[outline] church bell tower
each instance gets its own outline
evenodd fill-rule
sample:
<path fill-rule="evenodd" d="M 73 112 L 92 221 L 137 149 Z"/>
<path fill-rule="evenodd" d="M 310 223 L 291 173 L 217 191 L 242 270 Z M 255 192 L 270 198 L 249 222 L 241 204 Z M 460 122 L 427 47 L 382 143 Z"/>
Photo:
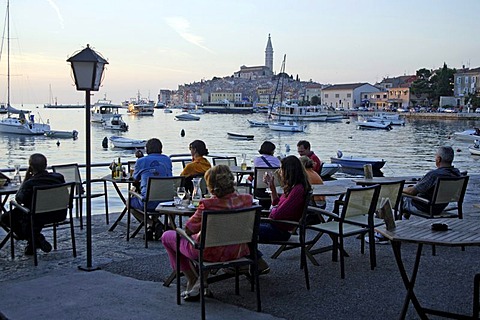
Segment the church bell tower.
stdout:
<path fill-rule="evenodd" d="M 265 51 L 265 66 L 269 68 L 273 73 L 273 48 L 272 46 L 270 34 L 269 33 L 268 38 L 267 45 Z"/>

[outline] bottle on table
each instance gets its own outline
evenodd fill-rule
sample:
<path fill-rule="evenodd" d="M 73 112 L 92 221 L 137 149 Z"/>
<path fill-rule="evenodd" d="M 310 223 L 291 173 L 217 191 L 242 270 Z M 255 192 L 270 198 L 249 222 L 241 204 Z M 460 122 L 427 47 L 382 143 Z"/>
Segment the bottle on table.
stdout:
<path fill-rule="evenodd" d="M 121 159 L 122 158 L 118 157 L 118 161 L 115 169 L 116 171 L 115 178 L 117 179 L 121 179 L 123 175 L 122 172 L 122 168 Z"/>

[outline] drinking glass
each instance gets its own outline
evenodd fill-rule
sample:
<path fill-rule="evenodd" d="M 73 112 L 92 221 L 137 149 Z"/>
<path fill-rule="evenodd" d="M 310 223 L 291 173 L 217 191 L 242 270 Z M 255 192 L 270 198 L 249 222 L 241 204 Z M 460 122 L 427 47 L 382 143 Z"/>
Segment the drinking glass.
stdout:
<path fill-rule="evenodd" d="M 14 164 L 15 172 L 13 179 L 13 184 L 16 185 L 20 185 L 21 183 L 20 166 L 20 164 Z"/>
<path fill-rule="evenodd" d="M 270 184 L 272 177 L 272 172 L 267 171 L 264 175 L 263 180 L 266 185 L 267 186 L 265 191 L 266 193 L 270 193 L 272 192 L 270 188 Z"/>
<path fill-rule="evenodd" d="M 177 196 L 181 199 L 183 200 L 185 198 L 186 192 L 185 187 L 178 187 L 177 190 Z"/>

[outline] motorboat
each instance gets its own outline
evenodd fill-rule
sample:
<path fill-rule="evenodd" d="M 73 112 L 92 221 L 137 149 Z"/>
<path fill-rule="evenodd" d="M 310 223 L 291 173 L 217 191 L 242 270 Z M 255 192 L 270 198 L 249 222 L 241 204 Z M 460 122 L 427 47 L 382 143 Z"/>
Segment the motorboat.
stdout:
<path fill-rule="evenodd" d="M 372 164 L 372 171 L 378 171 L 385 165 L 386 161 L 383 159 L 370 158 L 366 158 L 350 156 L 343 156 L 340 151 L 341 158 L 337 154 L 337 157 L 330 157 L 331 163 L 332 163 L 341 165 L 342 169 L 344 168 L 348 169 L 363 170 L 365 164 Z"/>
<path fill-rule="evenodd" d="M 474 146 L 472 146 L 468 148 L 469 152 L 473 155 L 480 156 L 480 147 L 476 146 L 476 147 Z"/>
<path fill-rule="evenodd" d="M 166 108 L 162 111 L 164 111 L 164 113 L 172 113 L 173 112 L 170 108 Z"/>
<path fill-rule="evenodd" d="M 343 116 L 342 114 L 332 113 L 328 113 L 327 115 L 326 122 L 339 122 L 343 120 Z"/>
<path fill-rule="evenodd" d="M 460 140 L 466 141 L 470 141 L 472 142 L 476 140 L 480 140 L 480 128 L 474 128 L 472 129 L 468 129 L 461 132 L 455 132 L 454 135 L 455 139 Z"/>
<path fill-rule="evenodd" d="M 321 174 L 320 174 L 322 178 L 330 177 L 331 176 L 340 170 L 342 166 L 340 164 L 334 163 L 323 163 L 321 169 Z"/>
<path fill-rule="evenodd" d="M 132 139 L 118 136 L 111 136 L 109 139 L 115 148 L 123 148 L 127 149 L 132 148 L 144 148 L 146 145 L 147 140 Z"/>
<path fill-rule="evenodd" d="M 49 124 L 40 123 L 35 121 L 34 115 L 30 114 L 30 111 L 20 110 L 11 107 L 10 100 L 10 93 L 11 89 L 10 84 L 10 37 L 7 36 L 7 82 L 8 83 L 7 90 L 7 103 L 6 101 L 7 116 L 0 120 L 0 133 L 18 134 L 25 135 L 42 135 L 51 129 Z M 10 27 L 9 24 L 10 18 L 8 1 L 7 3 L 6 20 L 7 35 L 8 36 Z M 13 116 L 14 114 L 19 116 Z"/>
<path fill-rule="evenodd" d="M 240 134 L 231 132 L 227 132 L 228 138 L 238 140 L 252 140 L 254 139 L 254 135 L 252 135 Z"/>
<path fill-rule="evenodd" d="M 122 106 L 116 105 L 111 102 L 111 100 L 101 99 L 96 102 L 93 106 L 91 110 L 91 122 L 99 123 L 103 123 L 107 121 L 115 115 L 118 115 L 119 113 L 118 109 Z"/>
<path fill-rule="evenodd" d="M 357 128 L 362 129 L 376 130 L 377 129 L 389 131 L 392 130 L 391 124 L 390 123 L 371 121 L 367 120 L 365 121 L 358 121 L 357 124 L 356 122 Z"/>
<path fill-rule="evenodd" d="M 245 101 L 241 101 L 231 102 L 226 99 L 223 100 L 207 103 L 202 106 L 203 111 L 207 113 L 215 113 L 238 114 L 244 114 L 253 113 L 253 104 L 249 102 Z"/>
<path fill-rule="evenodd" d="M 388 123 L 392 125 L 405 125 L 405 121 L 402 117 L 401 119 L 399 114 L 398 114 L 376 113 L 378 114 L 375 114 L 371 117 L 368 119 L 371 121 L 383 123 Z"/>
<path fill-rule="evenodd" d="M 247 120 L 251 127 L 268 127 L 268 122 L 252 120 L 248 119 Z"/>
<path fill-rule="evenodd" d="M 181 113 L 183 114 L 176 115 L 175 118 L 176 120 L 181 121 L 197 121 L 201 119 L 199 118 L 201 117 L 197 116 L 187 113 Z"/>
<path fill-rule="evenodd" d="M 276 131 L 295 132 L 304 132 L 307 126 L 303 124 L 299 124 L 293 121 L 285 121 L 287 122 L 283 122 L 269 123 L 268 125 L 269 129 Z"/>
<path fill-rule="evenodd" d="M 128 131 L 128 125 L 124 122 L 122 117 L 120 114 L 116 114 L 111 117 L 111 118 L 107 120 L 102 124 L 104 129 L 120 131 Z"/>
<path fill-rule="evenodd" d="M 272 108 L 271 115 L 273 119 L 279 121 L 279 120 L 296 121 L 323 122 L 327 120 L 328 112 L 324 111 L 322 107 L 316 106 L 300 106 L 295 103 L 289 104 L 284 102 L 279 105 Z"/>
<path fill-rule="evenodd" d="M 142 103 L 130 104 L 128 108 L 127 112 L 132 115 L 143 116 L 152 116 L 154 113 L 154 107 L 153 103 L 145 102 L 140 102 Z"/>
<path fill-rule="evenodd" d="M 53 130 L 51 130 L 46 132 L 43 134 L 47 137 L 56 138 L 70 138 L 74 139 L 74 140 L 78 138 L 78 132 L 77 130 L 67 131 Z"/>

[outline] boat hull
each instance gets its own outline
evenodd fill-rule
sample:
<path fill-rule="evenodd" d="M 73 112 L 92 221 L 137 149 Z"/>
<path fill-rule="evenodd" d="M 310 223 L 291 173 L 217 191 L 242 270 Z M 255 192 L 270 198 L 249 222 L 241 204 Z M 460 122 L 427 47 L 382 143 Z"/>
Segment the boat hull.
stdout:
<path fill-rule="evenodd" d="M 77 139 L 78 135 L 78 131 L 75 130 L 71 131 L 64 131 L 52 130 L 44 133 L 44 134 L 46 137 L 59 138 L 68 138 Z"/>
<path fill-rule="evenodd" d="M 268 124 L 269 129 L 276 131 L 293 132 L 304 132 L 306 128 L 306 125 L 293 124 L 283 123 L 270 123 L 272 124 Z"/>
<path fill-rule="evenodd" d="M 199 121 L 200 119 L 200 117 L 190 114 L 180 114 L 175 116 L 175 119 L 179 121 Z"/>
<path fill-rule="evenodd" d="M 47 124 L 35 123 L 25 121 L 22 123 L 20 119 L 14 118 L 5 118 L 0 121 L 0 133 L 5 133 L 27 135 L 43 135 L 50 130 L 50 125 Z"/>
<path fill-rule="evenodd" d="M 468 148 L 470 153 L 473 155 L 475 155 L 480 156 L 480 148 L 476 147 L 478 148 L 472 147 L 470 147 Z"/>
<path fill-rule="evenodd" d="M 257 121 L 253 120 L 247 120 L 251 127 L 268 127 L 268 122 Z"/>
<path fill-rule="evenodd" d="M 455 132 L 454 135 L 455 139 L 464 141 L 468 141 L 472 142 L 476 140 L 480 140 L 480 135 L 476 135 L 475 132 L 476 132 L 475 129 L 469 129 L 462 132 Z"/>
<path fill-rule="evenodd" d="M 331 163 L 339 164 L 343 167 L 341 168 L 346 168 L 358 170 L 363 170 L 364 165 L 369 164 L 371 164 L 373 170 L 378 171 L 385 165 L 386 161 L 382 159 L 363 158 L 345 157 L 340 158 L 330 157 Z"/>
<path fill-rule="evenodd" d="M 240 134 L 229 132 L 227 132 L 227 134 L 230 139 L 241 140 L 252 140 L 254 139 L 254 135 L 246 135 Z"/>
<path fill-rule="evenodd" d="M 392 128 L 390 124 L 389 123 L 385 123 L 369 121 L 367 122 L 357 122 L 357 126 L 359 129 L 376 130 L 383 130 L 390 131 Z"/>
<path fill-rule="evenodd" d="M 144 148 L 146 145 L 147 140 L 142 140 L 132 139 L 121 137 L 116 136 L 112 136 L 108 139 L 110 140 L 114 147 L 119 148 L 131 149 L 136 148 Z"/>

